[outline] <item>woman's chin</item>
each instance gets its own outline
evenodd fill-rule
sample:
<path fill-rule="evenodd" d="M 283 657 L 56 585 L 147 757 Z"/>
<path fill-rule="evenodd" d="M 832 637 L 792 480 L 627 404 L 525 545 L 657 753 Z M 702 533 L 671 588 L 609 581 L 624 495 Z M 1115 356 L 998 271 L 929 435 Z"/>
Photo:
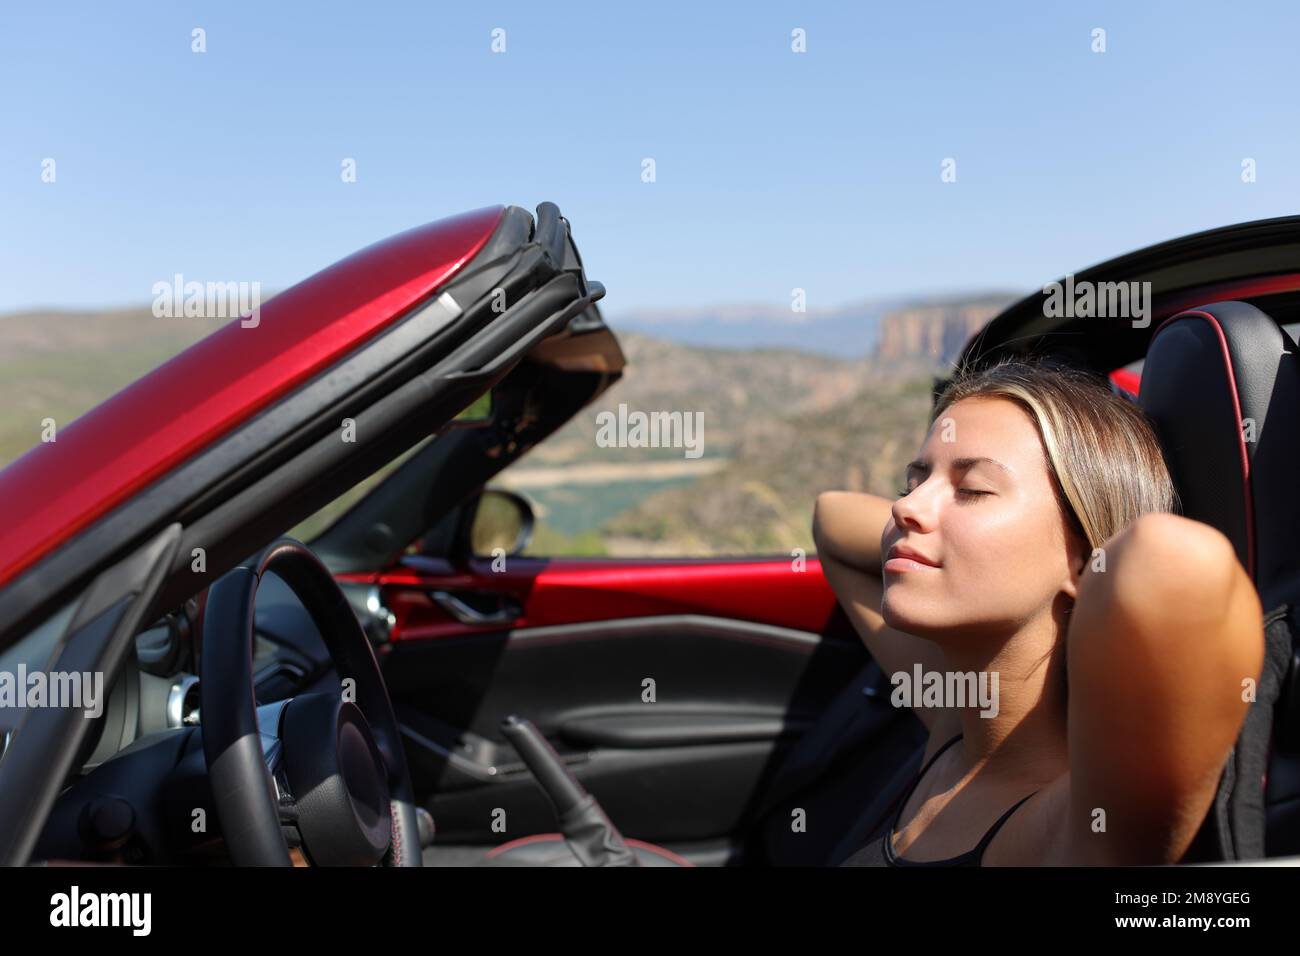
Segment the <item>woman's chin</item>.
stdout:
<path fill-rule="evenodd" d="M 948 625 L 931 609 L 917 607 L 915 602 L 910 602 L 899 595 L 891 595 L 887 592 L 882 602 L 881 613 L 886 624 L 896 630 L 927 639 L 933 639 L 934 635 L 948 629 Z"/>
<path fill-rule="evenodd" d="M 915 634 L 917 627 L 924 624 L 923 618 L 906 606 L 907 602 L 899 600 L 891 600 L 890 596 L 886 595 L 882 602 L 881 610 L 882 616 L 886 624 L 893 629 Z"/>

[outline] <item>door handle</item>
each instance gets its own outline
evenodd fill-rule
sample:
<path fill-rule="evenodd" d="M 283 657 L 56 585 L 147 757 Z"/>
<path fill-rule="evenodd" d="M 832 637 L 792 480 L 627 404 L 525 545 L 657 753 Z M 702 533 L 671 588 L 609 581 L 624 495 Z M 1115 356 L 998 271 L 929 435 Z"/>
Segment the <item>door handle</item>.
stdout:
<path fill-rule="evenodd" d="M 430 591 L 430 598 L 444 611 L 461 623 L 478 626 L 506 624 L 514 621 L 522 615 L 522 608 L 515 602 L 507 597 L 502 596 L 503 605 L 500 609 L 484 612 L 470 605 L 455 593 L 443 590 Z"/>

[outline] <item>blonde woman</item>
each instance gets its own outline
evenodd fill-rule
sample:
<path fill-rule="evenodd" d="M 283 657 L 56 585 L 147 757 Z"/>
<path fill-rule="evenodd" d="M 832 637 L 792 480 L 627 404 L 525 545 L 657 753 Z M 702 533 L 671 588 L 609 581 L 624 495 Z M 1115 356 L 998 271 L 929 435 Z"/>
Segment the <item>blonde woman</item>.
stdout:
<path fill-rule="evenodd" d="M 1214 797 L 1219 777 L 1248 709 L 1244 680 L 1260 678 L 1264 649 L 1261 602 L 1226 536 L 1208 525 L 1182 518 L 1155 433 L 1143 413 L 1090 374 L 1023 361 L 1008 361 L 958 376 L 941 397 L 925 440 L 897 499 L 830 491 L 818 497 L 813 529 L 824 574 L 873 657 L 900 689 L 920 675 L 936 675 L 949 695 L 914 693 L 906 699 L 929 733 L 921 769 L 874 841 L 850 857 L 846 865 L 1123 865 L 1176 863 L 1186 854 Z M 992 706 L 950 692 L 976 682 L 997 692 Z"/>

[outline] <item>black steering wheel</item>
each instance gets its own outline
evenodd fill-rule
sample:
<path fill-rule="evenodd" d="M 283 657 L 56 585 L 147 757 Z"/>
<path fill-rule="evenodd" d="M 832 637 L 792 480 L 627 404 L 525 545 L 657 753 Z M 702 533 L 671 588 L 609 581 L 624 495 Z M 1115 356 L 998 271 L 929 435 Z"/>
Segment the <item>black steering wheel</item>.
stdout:
<path fill-rule="evenodd" d="M 235 865 L 292 866 L 284 828 L 297 828 L 307 860 L 317 865 L 422 866 L 417 812 L 397 722 L 374 652 L 351 607 L 331 574 L 302 543 L 285 537 L 269 546 L 254 563 L 235 568 L 211 585 L 207 599 L 201 655 L 200 710 L 202 739 L 212 796 L 228 850 Z M 321 634 L 341 680 L 341 691 L 303 695 L 257 708 L 253 682 L 254 606 L 259 583 L 269 570 L 284 581 L 297 597 Z"/>

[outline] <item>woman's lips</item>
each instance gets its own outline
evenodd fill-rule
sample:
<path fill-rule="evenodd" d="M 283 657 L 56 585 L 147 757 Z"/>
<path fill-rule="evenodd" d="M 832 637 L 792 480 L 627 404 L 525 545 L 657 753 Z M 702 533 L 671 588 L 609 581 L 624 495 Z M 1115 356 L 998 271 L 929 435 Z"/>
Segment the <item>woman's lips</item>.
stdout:
<path fill-rule="evenodd" d="M 938 566 L 929 563 L 913 555 L 903 552 L 891 551 L 883 566 L 883 570 L 887 572 L 926 571 L 938 571 Z"/>
<path fill-rule="evenodd" d="M 905 557 L 895 557 L 886 561 L 883 566 L 883 570 L 887 572 L 926 571 L 936 571 L 940 569 L 936 566 L 925 564 L 914 559 Z"/>

